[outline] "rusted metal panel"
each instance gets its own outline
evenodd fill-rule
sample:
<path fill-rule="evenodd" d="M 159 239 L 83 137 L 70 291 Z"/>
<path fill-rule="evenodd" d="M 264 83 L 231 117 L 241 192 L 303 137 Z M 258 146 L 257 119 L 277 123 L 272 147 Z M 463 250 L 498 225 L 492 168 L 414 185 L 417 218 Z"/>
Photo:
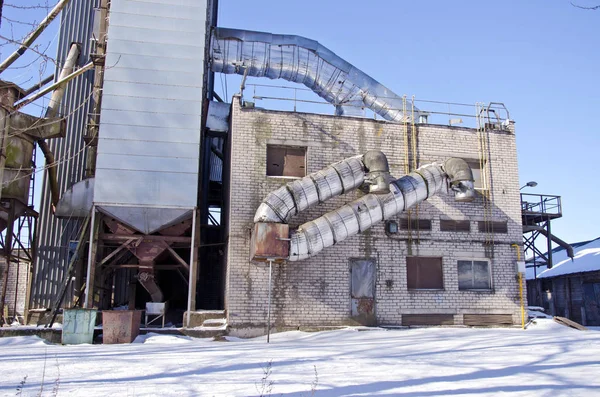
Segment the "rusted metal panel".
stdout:
<path fill-rule="evenodd" d="M 306 174 L 306 148 L 287 148 L 285 154 L 284 163 L 283 176 L 296 177 L 304 177 Z"/>
<path fill-rule="evenodd" d="M 463 321 L 464 325 L 475 326 L 484 326 L 507 325 L 513 325 L 513 319 L 511 314 L 464 314 Z"/>
<path fill-rule="evenodd" d="M 295 147 L 275 146 L 267 145 L 267 176 L 304 177 L 306 174 L 306 148 L 302 147 Z"/>
<path fill-rule="evenodd" d="M 402 314 L 402 326 L 414 326 L 429 325 L 433 326 L 446 325 L 454 325 L 454 314 Z"/>
<path fill-rule="evenodd" d="M 280 223 L 264 223 L 260 222 L 255 224 L 252 233 L 250 259 L 252 261 L 263 262 L 269 259 L 273 259 L 277 263 L 288 258 L 289 254 L 289 225 Z"/>
<path fill-rule="evenodd" d="M 364 325 L 375 325 L 376 321 L 375 312 L 375 284 L 376 268 L 374 260 L 370 259 L 355 258 L 350 260 L 351 280 L 351 317 L 358 323 Z"/>
<path fill-rule="evenodd" d="M 103 343 L 106 344 L 131 343 L 138 336 L 140 328 L 142 310 L 115 310 L 113 311 L 102 311 L 103 337 Z"/>
<path fill-rule="evenodd" d="M 284 147 L 273 146 L 267 145 L 267 169 L 266 171 L 268 176 L 282 176 L 283 174 L 285 151 Z"/>
<path fill-rule="evenodd" d="M 408 289 L 443 289 L 443 282 L 442 261 L 442 257 L 407 257 L 407 283 Z"/>

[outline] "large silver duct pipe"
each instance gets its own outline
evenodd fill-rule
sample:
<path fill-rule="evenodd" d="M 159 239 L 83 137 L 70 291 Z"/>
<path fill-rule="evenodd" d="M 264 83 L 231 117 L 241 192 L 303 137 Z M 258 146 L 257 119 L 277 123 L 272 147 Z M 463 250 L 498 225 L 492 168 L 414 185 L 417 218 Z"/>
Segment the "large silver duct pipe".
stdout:
<path fill-rule="evenodd" d="M 343 160 L 321 170 L 289 183 L 270 193 L 260 205 L 255 215 L 254 222 L 280 222 L 287 223 L 292 216 L 318 203 L 322 203 L 331 198 L 351 191 L 363 184 L 365 179 L 365 168 L 361 155 Z"/>
<path fill-rule="evenodd" d="M 385 154 L 379 151 L 373 150 L 362 155 L 349 158 L 333 164 L 321 170 L 289 183 L 268 194 L 255 213 L 254 222 L 287 223 L 292 216 L 316 204 L 324 202 L 331 198 L 351 191 L 366 183 L 371 193 L 381 194 L 390 192 L 388 187 L 390 179 L 388 162 Z"/>
<path fill-rule="evenodd" d="M 212 71 L 217 72 L 275 79 L 279 78 L 304 85 L 336 107 L 336 115 L 356 115 L 360 108 L 368 108 L 385 119 L 399 122 L 405 119 L 410 119 L 410 115 L 403 115 L 403 101 L 401 97 L 317 42 L 303 37 L 292 35 L 276 35 L 268 33 L 222 28 L 215 28 L 212 32 L 210 54 Z M 415 109 L 414 116 L 418 119 L 419 111 Z"/>
<path fill-rule="evenodd" d="M 324 249 L 359 233 L 363 232 L 378 222 L 389 219 L 393 216 L 410 208 L 436 194 L 448 186 L 453 190 L 457 201 L 470 201 L 474 198 L 473 178 L 470 168 L 463 159 L 450 159 L 442 166 L 435 164 L 425 166 L 389 184 L 390 193 L 382 195 L 374 194 L 368 194 L 350 203 L 302 225 L 291 235 L 290 244 L 290 254 L 288 260 L 297 261 L 313 256 Z"/>

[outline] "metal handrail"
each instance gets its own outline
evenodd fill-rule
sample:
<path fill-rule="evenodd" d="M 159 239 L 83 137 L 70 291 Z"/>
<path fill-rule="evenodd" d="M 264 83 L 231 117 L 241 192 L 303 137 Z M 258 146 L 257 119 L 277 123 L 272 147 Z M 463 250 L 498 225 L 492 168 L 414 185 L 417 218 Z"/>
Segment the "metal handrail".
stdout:
<path fill-rule="evenodd" d="M 298 94 L 313 91 L 303 87 L 296 87 L 284 85 L 248 83 L 245 81 L 244 86 L 245 90 L 251 89 L 251 101 L 270 101 L 293 102 L 293 111 L 297 111 L 298 104 L 321 105 L 327 105 L 331 107 L 332 103 L 319 100 L 298 98 Z M 448 124 L 452 125 L 450 118 L 453 117 L 465 118 L 469 120 L 478 118 L 476 105 L 463 103 L 415 99 L 415 103 L 420 104 L 419 109 L 422 114 L 434 116 L 448 116 Z M 487 115 L 481 115 L 492 123 L 504 124 L 509 118 L 509 114 L 504 104 L 496 102 L 492 102 L 483 108 L 488 111 Z M 278 95 L 281 91 L 264 95 L 259 94 L 257 89 L 292 91 L 289 95 L 283 94 Z M 363 107 L 352 104 L 340 104 L 334 103 L 333 106 L 340 106 L 364 109 Z M 498 109 L 507 116 L 502 117 L 498 111 Z M 447 111 L 439 108 L 443 106 L 447 106 Z M 427 105 L 438 108 L 426 109 Z M 491 120 L 492 116 L 488 113 L 493 111 L 493 121 Z M 455 110 L 450 107 L 461 107 Z M 472 109 L 476 111 L 470 113 Z M 378 115 L 373 115 L 376 119 Z M 395 110 L 403 110 L 401 109 L 392 109 Z"/>
<path fill-rule="evenodd" d="M 562 214 L 561 197 L 554 195 L 521 193 L 521 209 L 523 213 L 536 214 Z"/>

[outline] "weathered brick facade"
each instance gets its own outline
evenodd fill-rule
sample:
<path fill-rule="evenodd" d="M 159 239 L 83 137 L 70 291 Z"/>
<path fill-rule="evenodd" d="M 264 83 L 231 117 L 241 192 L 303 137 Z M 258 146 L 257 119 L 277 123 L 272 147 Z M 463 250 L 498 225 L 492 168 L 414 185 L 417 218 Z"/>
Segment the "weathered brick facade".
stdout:
<path fill-rule="evenodd" d="M 9 319 L 14 319 L 16 310 L 16 315 L 22 324 L 25 306 L 29 268 L 30 264 L 27 262 L 22 262 L 18 264 L 11 263 L 8 274 L 7 289 L 6 297 L 4 307 Z M 0 257 L 0 292 L 3 288 L 4 279 L 3 277 L 6 265 L 5 257 Z"/>
<path fill-rule="evenodd" d="M 408 243 L 408 231 L 401 231 L 397 234 L 386 234 L 383 221 L 363 233 L 327 249 L 308 260 L 274 265 L 272 320 L 277 328 L 343 325 L 350 322 L 350 258 L 373 258 L 377 264 L 375 310 L 377 323 L 383 325 L 401 325 L 403 314 L 450 314 L 457 325 L 463 324 L 463 314 L 502 314 L 512 316 L 514 324 L 520 322 L 519 293 L 515 264 L 517 256 L 514 244 L 522 245 L 522 238 L 516 145 L 513 126 L 509 131 L 492 131 L 487 134 L 493 203 L 489 212 L 484 212 L 482 197 L 471 203 L 456 203 L 451 195 L 441 194 L 420 205 L 418 218 L 432 220 L 432 231 L 411 232 L 412 244 Z M 230 325 L 234 334 L 247 335 L 264 333 L 266 329 L 268 280 L 268 265 L 251 263 L 249 257 L 251 232 L 255 210 L 268 193 L 290 180 L 266 176 L 266 144 L 307 147 L 307 174 L 317 171 L 336 161 L 374 149 L 382 150 L 388 157 L 392 175 L 397 178 L 405 174 L 405 130 L 403 125 L 366 119 L 242 108 L 238 99 L 234 99 L 231 116 L 231 149 L 229 234 L 226 303 Z M 451 156 L 480 161 L 478 133 L 475 129 L 437 125 L 417 124 L 417 164 L 441 163 Z M 443 290 L 408 290 L 407 285 L 406 256 L 443 256 Z M 469 291 L 459 290 L 457 260 L 491 257 L 491 290 Z M 308 210 L 292 219 L 289 230 L 357 198 L 361 193 L 357 191 L 336 198 Z M 484 243 L 490 235 L 479 231 L 478 222 L 487 219 L 508 222 L 508 232 L 493 234 L 493 247 Z M 440 232 L 440 219 L 470 220 L 471 232 Z M 407 215 L 399 213 L 397 220 Z"/>

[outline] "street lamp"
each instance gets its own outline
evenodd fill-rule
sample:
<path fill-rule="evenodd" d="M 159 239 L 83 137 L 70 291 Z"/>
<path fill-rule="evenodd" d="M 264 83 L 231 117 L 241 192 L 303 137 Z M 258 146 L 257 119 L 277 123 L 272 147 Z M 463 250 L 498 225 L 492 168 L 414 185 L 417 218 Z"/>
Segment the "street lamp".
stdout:
<path fill-rule="evenodd" d="M 535 187 L 539 184 L 538 183 L 534 181 L 529 181 L 531 182 L 528 182 L 523 186 L 519 189 L 521 190 L 526 187 Z"/>

